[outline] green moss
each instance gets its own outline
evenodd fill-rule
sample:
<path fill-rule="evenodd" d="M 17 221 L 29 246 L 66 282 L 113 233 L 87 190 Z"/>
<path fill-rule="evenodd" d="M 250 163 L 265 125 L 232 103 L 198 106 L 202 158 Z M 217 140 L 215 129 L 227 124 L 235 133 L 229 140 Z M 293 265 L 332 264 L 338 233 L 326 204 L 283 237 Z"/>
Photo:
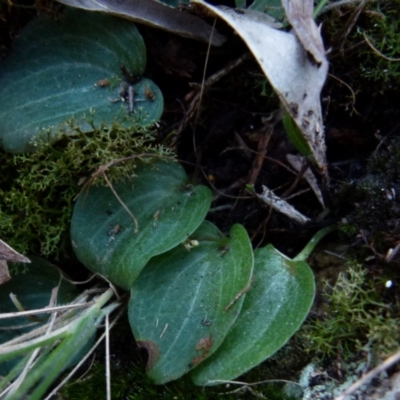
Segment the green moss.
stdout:
<path fill-rule="evenodd" d="M 82 189 L 82 181 L 89 178 L 100 166 L 122 158 L 137 155 L 138 157 L 126 162 L 118 163 L 107 170 L 107 176 L 111 181 L 125 176 L 134 175 L 134 169 L 138 159 L 147 159 L 145 155 L 164 156 L 172 156 L 172 151 L 154 144 L 155 132 L 141 127 L 123 128 L 115 125 L 110 127 L 105 126 L 99 130 L 95 130 L 91 133 L 83 133 L 75 129 L 73 135 L 63 135 L 57 143 L 51 144 L 44 141 L 40 144 L 38 153 L 14 155 L 1 152 L 2 162 L 0 166 L 0 230 L 3 240 L 22 253 L 37 253 L 47 256 L 57 257 L 66 250 L 65 244 L 69 242 L 68 232 L 74 199 Z M 72 120 L 69 125 L 74 125 Z"/>
<path fill-rule="evenodd" d="M 302 336 L 306 339 L 308 351 L 317 351 L 322 356 L 328 356 L 336 354 L 343 354 L 348 355 L 361 350 L 367 346 L 376 357 L 383 358 L 397 351 L 400 340 L 400 309 L 398 301 L 383 301 L 386 289 L 382 278 L 373 278 L 366 269 L 355 263 L 350 263 L 347 273 L 341 273 L 334 287 L 326 287 L 324 295 L 326 302 L 326 309 L 323 315 L 314 321 L 310 321 L 302 328 Z"/>
<path fill-rule="evenodd" d="M 359 87 L 367 81 L 376 83 L 376 91 L 384 91 L 400 83 L 400 63 L 389 59 L 400 59 L 400 0 L 389 0 L 385 1 L 371 1 L 366 4 L 359 16 L 355 16 L 358 3 L 356 2 L 336 8 L 320 17 L 319 22 L 323 22 L 323 32 L 327 46 L 332 48 L 336 58 L 332 62 L 332 72 L 335 76 L 342 77 L 353 88 L 354 92 L 359 91 Z M 381 55 L 368 44 L 368 40 L 382 55 Z M 341 61 L 336 62 L 337 58 Z"/>
<path fill-rule="evenodd" d="M 368 15 L 370 17 L 366 23 L 358 27 L 355 37 L 360 40 L 367 38 L 376 49 L 386 57 L 390 59 L 395 59 L 400 57 L 400 0 L 393 0 L 392 1 L 378 2 L 376 6 L 371 6 Z M 371 80 L 385 82 L 395 81 L 399 82 L 400 78 L 400 66 L 399 62 L 391 61 L 383 57 L 376 52 L 370 49 L 359 56 L 363 58 L 360 64 L 360 69 L 363 76 Z"/>

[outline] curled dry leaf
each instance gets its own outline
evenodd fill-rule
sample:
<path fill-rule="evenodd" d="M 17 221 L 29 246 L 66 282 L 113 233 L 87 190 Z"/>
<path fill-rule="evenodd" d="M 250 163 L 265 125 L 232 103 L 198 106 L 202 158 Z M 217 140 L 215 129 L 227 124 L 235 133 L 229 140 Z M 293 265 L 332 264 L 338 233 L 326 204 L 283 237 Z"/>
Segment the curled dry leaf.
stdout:
<path fill-rule="evenodd" d="M 157 28 L 163 29 L 178 34 L 182 36 L 204 41 L 208 43 L 210 39 L 212 31 L 212 27 L 198 17 L 188 13 L 180 11 L 155 0 L 58 0 L 60 3 L 74 7 L 91 11 L 96 11 L 113 15 Z M 211 41 L 213 45 L 219 46 L 224 43 L 226 37 L 214 31 Z"/>
<path fill-rule="evenodd" d="M 318 184 L 317 180 L 310 168 L 307 168 L 304 173 L 303 176 L 308 183 L 315 194 L 318 200 L 325 210 L 325 206 L 323 196 Z M 291 165 L 297 172 L 301 171 L 303 167 L 304 157 L 297 155 L 287 154 L 286 157 L 288 161 Z"/>
<path fill-rule="evenodd" d="M 17 252 L 11 247 L 6 243 L 0 239 L 0 260 L 3 260 L 11 262 L 28 263 L 32 262 L 26 257 Z"/>
<path fill-rule="evenodd" d="M 326 166 L 325 141 L 320 100 L 320 93 L 326 78 L 328 69 L 328 63 L 325 57 L 321 38 L 315 38 L 319 33 L 313 21 L 310 25 L 310 32 L 306 31 L 305 25 L 310 22 L 311 14 L 309 4 L 301 15 L 297 10 L 303 6 L 296 3 L 295 12 L 290 14 L 291 21 L 296 27 L 295 33 L 279 31 L 273 24 L 267 22 L 258 12 L 246 10 L 236 10 L 223 6 L 215 7 L 200 0 L 191 0 L 195 3 L 199 4 L 227 22 L 245 42 L 255 57 L 267 78 L 278 95 L 282 103 L 293 119 L 310 147 L 311 153 L 316 163 L 323 172 L 327 174 Z M 309 37 L 314 38 L 313 43 L 303 47 Z"/>
<path fill-rule="evenodd" d="M 6 243 L 0 239 L 0 285 L 4 283 L 10 279 L 8 268 L 7 261 L 13 262 L 28 263 L 32 262 L 26 257 L 17 252 Z"/>
<path fill-rule="evenodd" d="M 282 4 L 285 10 L 287 18 L 300 42 L 309 55 L 313 58 L 314 62 L 319 66 L 326 63 L 325 51 L 320 32 L 313 18 L 314 0 L 282 0 Z"/>
<path fill-rule="evenodd" d="M 267 187 L 263 185 L 263 192 L 259 195 L 257 195 L 261 200 L 277 211 L 282 213 L 286 215 L 290 218 L 302 224 L 303 224 L 311 220 L 302 214 L 287 202 L 274 194 L 272 190 Z"/>
<path fill-rule="evenodd" d="M 5 260 L 0 260 L 0 285 L 6 282 L 10 279 L 10 276 L 7 263 Z"/>

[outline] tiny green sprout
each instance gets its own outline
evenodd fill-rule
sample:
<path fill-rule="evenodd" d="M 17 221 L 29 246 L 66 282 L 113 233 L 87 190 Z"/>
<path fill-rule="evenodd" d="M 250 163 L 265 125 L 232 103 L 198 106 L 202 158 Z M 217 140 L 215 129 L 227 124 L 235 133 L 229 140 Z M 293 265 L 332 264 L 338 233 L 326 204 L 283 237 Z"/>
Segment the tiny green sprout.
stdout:
<path fill-rule="evenodd" d="M 246 190 L 250 192 L 251 193 L 255 193 L 254 185 L 252 184 L 246 184 L 245 186 Z"/>
<path fill-rule="evenodd" d="M 284 111 L 283 124 L 286 132 L 290 141 L 303 156 L 307 157 L 311 157 L 312 155 L 309 145 L 307 141 L 291 116 L 288 111 Z"/>

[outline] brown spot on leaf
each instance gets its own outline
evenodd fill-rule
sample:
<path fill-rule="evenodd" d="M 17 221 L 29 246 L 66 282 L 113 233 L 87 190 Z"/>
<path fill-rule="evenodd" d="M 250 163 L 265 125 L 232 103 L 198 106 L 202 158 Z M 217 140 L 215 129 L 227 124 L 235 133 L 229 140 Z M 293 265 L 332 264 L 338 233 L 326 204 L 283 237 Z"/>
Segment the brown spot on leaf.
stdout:
<path fill-rule="evenodd" d="M 193 368 L 203 361 L 206 358 L 207 354 L 202 354 L 202 355 L 195 357 L 189 364 L 189 368 Z"/>
<path fill-rule="evenodd" d="M 157 361 L 159 356 L 159 350 L 156 344 L 153 342 L 149 340 L 144 340 L 146 341 L 138 341 L 137 343 L 138 347 L 146 349 L 146 350 L 148 354 L 148 362 L 147 360 L 146 370 L 149 371 L 153 368 Z"/>
<path fill-rule="evenodd" d="M 145 97 L 149 99 L 150 101 L 154 101 L 155 99 L 155 95 L 150 89 L 147 84 L 146 84 L 144 88 L 144 93 Z"/>
<path fill-rule="evenodd" d="M 209 336 L 200 339 L 196 345 L 195 350 L 199 351 L 202 350 L 206 351 L 207 352 L 211 349 L 213 344 L 211 335 L 207 335 Z"/>
<path fill-rule="evenodd" d="M 189 364 L 189 368 L 193 368 L 205 359 L 208 355 L 213 345 L 213 343 L 211 335 L 202 338 L 196 343 L 195 350 L 200 352 L 200 354 L 195 357 Z"/>
<path fill-rule="evenodd" d="M 101 87 L 102 88 L 109 86 L 110 82 L 106 79 L 101 79 L 97 81 L 97 86 Z"/>

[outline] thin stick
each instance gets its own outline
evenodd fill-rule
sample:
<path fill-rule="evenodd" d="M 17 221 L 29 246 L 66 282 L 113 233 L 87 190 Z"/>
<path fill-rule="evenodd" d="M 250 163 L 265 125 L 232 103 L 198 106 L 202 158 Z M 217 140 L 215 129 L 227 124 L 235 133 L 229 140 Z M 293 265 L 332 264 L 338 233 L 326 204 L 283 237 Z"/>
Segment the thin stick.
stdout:
<path fill-rule="evenodd" d="M 86 284 L 93 280 L 94 278 L 98 277 L 102 277 L 102 275 L 97 273 L 96 273 L 91 276 L 91 277 L 84 281 L 74 281 L 65 277 L 63 277 L 63 279 L 75 285 Z"/>
<path fill-rule="evenodd" d="M 93 301 L 88 303 L 74 304 L 63 306 L 49 307 L 49 308 L 33 310 L 20 312 L 4 313 L 0 314 L 0 320 L 10 318 L 24 316 L 40 314 L 51 313 L 59 311 L 72 309 L 77 308 L 86 308 L 91 306 L 96 303 Z"/>
<path fill-rule="evenodd" d="M 76 199 L 82 192 L 85 189 L 91 184 L 94 179 L 105 172 L 110 167 L 123 162 L 129 161 L 136 158 L 149 158 L 154 157 L 173 161 L 176 160 L 172 157 L 164 156 L 162 156 L 155 154 L 148 153 L 145 153 L 141 154 L 136 154 L 118 159 L 113 160 L 99 167 L 84 184 L 81 191 L 80 192 L 75 198 Z"/>
<path fill-rule="evenodd" d="M 329 73 L 328 74 L 331 78 L 335 79 L 342 84 L 348 88 L 351 94 L 352 100 L 352 109 L 357 115 L 361 115 L 355 108 L 354 106 L 356 101 L 356 97 L 354 92 L 350 85 L 349 85 L 345 82 L 339 78 Z"/>
<path fill-rule="evenodd" d="M 400 62 L 400 58 L 390 58 L 386 56 L 377 49 L 372 43 L 366 34 L 363 31 L 363 36 L 366 42 L 371 49 L 378 55 L 388 61 L 393 62 Z"/>
<path fill-rule="evenodd" d="M 207 79 L 205 82 L 205 86 L 207 87 L 212 85 L 226 75 L 232 70 L 244 62 L 245 60 L 250 59 L 250 55 L 249 53 L 245 53 L 230 63 L 225 67 L 222 70 L 218 71 Z"/>
<path fill-rule="evenodd" d="M 389 357 L 382 363 L 375 368 L 370 371 L 353 384 L 338 396 L 334 400 L 345 400 L 345 398 L 355 392 L 359 388 L 384 371 L 389 368 L 396 363 L 400 361 L 400 350 L 398 352 Z"/>
<path fill-rule="evenodd" d="M 228 311 L 229 311 L 230 307 L 231 309 L 235 303 L 249 290 L 253 281 L 253 277 L 252 276 L 248 284 L 238 293 L 224 309 L 224 313 Z"/>
<path fill-rule="evenodd" d="M 254 160 L 253 163 L 248 181 L 248 184 L 253 185 L 255 184 L 258 176 L 263 165 L 264 160 L 267 152 L 267 147 L 270 139 L 273 133 L 274 126 L 271 123 L 269 126 L 265 126 L 262 131 L 262 136 L 258 143 L 257 150 L 257 155 Z"/>
<path fill-rule="evenodd" d="M 105 180 L 113 193 L 119 202 L 122 206 L 124 208 L 134 221 L 135 227 L 134 233 L 137 234 L 139 231 L 139 227 L 137 219 L 135 217 L 118 195 L 112 185 L 104 171 L 102 173 Z"/>
<path fill-rule="evenodd" d="M 304 189 L 291 195 L 287 197 L 285 197 L 285 200 L 289 200 L 293 198 L 304 194 L 305 193 L 307 193 L 311 191 L 311 189 L 309 188 L 305 189 Z"/>
<path fill-rule="evenodd" d="M 63 279 L 75 285 L 84 284 L 85 284 L 91 281 L 95 278 L 98 277 L 104 280 L 109 284 L 110 288 L 114 293 L 117 299 L 120 300 L 121 296 L 118 293 L 117 289 L 106 277 L 99 273 L 94 273 L 90 278 L 85 281 L 73 281 L 63 276 Z M 91 292 L 96 293 L 97 292 L 102 292 L 101 289 L 91 289 Z M 89 293 L 90 291 L 87 290 L 86 293 Z"/>
<path fill-rule="evenodd" d="M 199 92 L 194 96 L 188 109 L 185 116 L 181 122 L 177 132 L 181 132 L 186 125 L 189 119 L 194 115 L 194 111 L 196 107 L 200 107 L 204 90 L 204 88 L 211 86 L 216 82 L 226 75 L 232 70 L 241 64 L 246 60 L 250 58 L 250 54 L 246 53 L 241 56 L 235 60 L 231 62 L 225 67 L 209 77 L 204 81 L 205 71 L 204 72 L 201 88 Z M 199 115 L 199 110 L 196 115 L 196 123 Z M 208 60 L 208 52 L 207 57 L 206 64 Z"/>
<path fill-rule="evenodd" d="M 208 45 L 203 73 L 201 88 L 200 87 L 199 103 L 201 104 L 202 99 L 203 95 L 206 77 L 206 73 L 208 64 L 211 46 L 211 44 L 214 32 L 217 19 L 218 18 L 214 18 L 214 22 L 212 28 L 210 37 Z M 200 113 L 200 108 L 199 106 L 197 113 L 195 121 L 195 125 L 197 125 L 197 121 Z"/>
<path fill-rule="evenodd" d="M 254 386 L 267 383 L 280 383 L 278 382 L 294 384 L 300 387 L 302 385 L 298 383 L 293 381 L 282 379 L 270 379 L 272 380 L 267 380 L 250 383 L 243 382 L 239 381 L 221 380 L 215 380 L 209 381 L 206 383 L 225 384 L 233 384 L 237 385 Z"/>
<path fill-rule="evenodd" d="M 340 50 L 342 53 L 344 45 L 344 44 L 348 36 L 356 23 L 361 13 L 365 7 L 367 2 L 367 0 L 361 0 L 358 6 L 357 6 L 349 19 L 346 23 L 344 27 L 345 31 L 343 35 L 343 41 L 341 47 L 340 45 Z"/>
<path fill-rule="evenodd" d="M 94 364 L 96 359 L 96 355 L 94 355 L 91 361 L 89 366 L 87 368 L 85 372 L 83 372 L 83 374 L 72 383 L 69 385 L 71 386 L 77 383 L 84 381 L 84 378 L 87 376 Z"/>
<path fill-rule="evenodd" d="M 207 69 L 210 52 L 212 40 L 216 24 L 217 18 L 214 18 L 214 22 L 212 28 L 208 45 L 203 73 L 202 81 L 199 93 L 195 97 L 191 105 L 193 107 L 191 111 L 189 107 L 189 111 L 183 121 L 180 127 L 180 131 L 182 131 L 183 125 L 188 119 L 191 115 L 193 111 L 195 106 L 198 105 L 197 112 L 195 117 L 193 133 L 192 136 L 193 150 L 196 157 L 196 161 L 199 165 L 200 157 L 202 156 L 198 154 L 197 149 L 196 141 L 196 137 L 195 133 L 198 120 L 200 113 L 200 107 L 202 100 L 205 84 L 206 73 Z M 199 174 L 197 170 L 195 174 L 195 179 L 197 179 L 196 175 Z"/>
<path fill-rule="evenodd" d="M 350 6 L 361 2 L 363 0 L 340 0 L 333 3 L 331 3 L 327 5 L 320 11 L 318 16 L 322 15 L 321 14 L 326 12 L 332 9 L 337 8 L 343 6 Z M 367 1 L 371 3 L 381 1 L 379 0 L 368 0 L 370 1 Z"/>
<path fill-rule="evenodd" d="M 110 329 L 109 324 L 109 314 L 106 314 L 105 323 L 105 337 L 106 359 L 106 386 L 107 400 L 111 400 L 111 381 L 110 362 L 110 353 L 109 332 Z"/>

